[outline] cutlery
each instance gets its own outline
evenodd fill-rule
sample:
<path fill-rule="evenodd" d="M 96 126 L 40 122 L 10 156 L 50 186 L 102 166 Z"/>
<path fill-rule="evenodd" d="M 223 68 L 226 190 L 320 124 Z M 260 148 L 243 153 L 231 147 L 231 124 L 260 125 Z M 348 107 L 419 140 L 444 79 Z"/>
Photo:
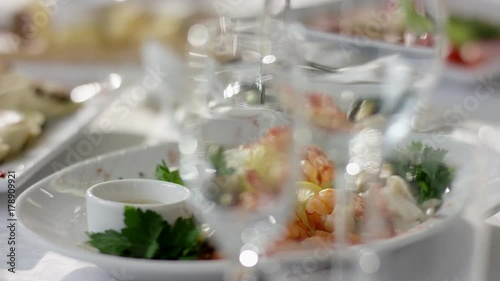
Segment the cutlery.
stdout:
<path fill-rule="evenodd" d="M 71 100 L 76 103 L 82 103 L 90 99 L 99 94 L 107 92 L 116 89 L 121 85 L 122 81 L 122 77 L 115 73 L 110 73 L 107 78 L 99 82 L 87 83 L 74 88 L 71 92 L 70 95 Z"/>

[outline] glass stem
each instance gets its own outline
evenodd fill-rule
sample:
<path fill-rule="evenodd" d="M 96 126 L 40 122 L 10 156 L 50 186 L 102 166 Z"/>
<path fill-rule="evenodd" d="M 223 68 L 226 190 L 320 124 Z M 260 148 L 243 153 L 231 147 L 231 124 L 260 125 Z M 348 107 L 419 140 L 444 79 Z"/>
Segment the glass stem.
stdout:
<path fill-rule="evenodd" d="M 350 279 L 348 269 L 350 265 L 349 260 L 348 245 L 349 247 L 349 234 L 347 218 L 349 210 L 349 203 L 352 199 L 352 198 L 349 192 L 354 190 L 354 177 L 345 172 L 348 161 L 342 161 L 335 166 L 336 175 L 335 176 L 335 185 L 336 193 L 334 204 L 335 208 L 334 209 L 334 241 L 335 253 L 333 259 L 333 267 L 335 268 L 331 273 L 331 280 L 345 281 Z"/>
<path fill-rule="evenodd" d="M 346 165 L 336 165 L 335 169 L 336 173 L 335 178 L 335 183 L 336 195 L 333 203 L 334 203 L 334 242 L 335 253 L 332 261 L 334 270 L 331 273 L 331 280 L 344 280 L 345 272 L 344 273 L 345 263 L 345 250 L 347 249 L 346 240 L 346 221 L 345 212 L 346 200 L 345 173 L 344 173 Z"/>
<path fill-rule="evenodd" d="M 488 255 L 490 247 L 490 234 L 491 229 L 485 222 L 486 218 L 486 210 L 484 202 L 487 202 L 488 191 L 486 187 L 488 176 L 487 172 L 490 165 L 490 159 L 488 156 L 488 150 L 481 144 L 479 143 L 475 157 L 477 173 L 477 183 L 478 187 L 475 192 L 475 197 L 470 207 L 466 212 L 466 217 L 474 229 L 473 252 L 471 256 L 471 280 L 480 281 L 488 280 L 487 276 L 489 259 L 488 261 Z"/>
<path fill-rule="evenodd" d="M 285 5 L 283 13 L 283 20 L 285 24 L 286 24 L 288 20 L 288 16 L 291 6 L 291 0 L 285 0 Z"/>

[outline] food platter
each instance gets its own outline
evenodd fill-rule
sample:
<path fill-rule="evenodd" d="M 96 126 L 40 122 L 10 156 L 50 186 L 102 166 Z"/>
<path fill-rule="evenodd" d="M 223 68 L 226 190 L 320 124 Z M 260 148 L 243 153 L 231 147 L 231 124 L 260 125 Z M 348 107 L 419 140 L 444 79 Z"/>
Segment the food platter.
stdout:
<path fill-rule="evenodd" d="M 208 280 L 220 279 L 223 263 L 210 261 L 196 261 L 196 271 L 193 270 L 193 262 L 175 261 L 155 261 L 125 258 L 99 254 L 90 248 L 82 246 L 82 242 L 86 241 L 85 232 L 87 228 L 86 223 L 85 194 L 87 188 L 96 183 L 112 179 L 123 178 L 153 178 L 153 174 L 156 164 L 164 158 L 168 164 L 174 162 L 177 154 L 177 145 L 171 143 L 151 148 L 145 147 L 113 153 L 106 156 L 101 156 L 72 166 L 46 178 L 27 190 L 19 197 L 16 212 L 18 219 L 25 228 L 22 232 L 47 245 L 53 250 L 68 256 L 95 263 L 100 267 L 109 272 L 114 271 L 123 272 L 124 276 L 138 278 L 139 276 L 145 280 L 197 280 L 202 276 Z M 135 164 L 130 165 L 131 161 Z"/>
<path fill-rule="evenodd" d="M 355 51 L 348 57 L 363 57 L 373 55 L 370 53 L 385 52 L 400 53 L 406 55 L 414 55 L 417 57 L 437 50 L 424 46 L 407 46 L 402 43 L 391 43 L 378 38 L 376 39 L 367 37 L 363 35 L 349 35 L 341 33 L 337 31 L 324 31 L 321 25 L 321 18 L 326 17 L 325 21 L 329 21 L 331 16 L 342 11 L 342 3 L 338 2 L 333 4 L 323 1 L 318 5 L 313 5 L 306 7 L 299 7 L 291 12 L 293 18 L 307 26 L 309 38 L 337 47 L 316 56 L 323 59 L 316 62 L 328 67 L 337 67 L 338 63 L 331 65 L 325 61 L 332 60 L 328 58 L 338 56 L 331 51 L 344 54 L 353 47 Z M 494 55 L 491 57 L 472 64 L 458 63 L 453 60 L 452 55 L 448 54 L 450 46 L 443 46 L 441 52 L 450 57 L 443 67 L 442 76 L 453 81 L 459 81 L 463 83 L 478 83 L 478 79 L 498 75 L 500 71 L 498 60 Z M 451 8 L 447 11 L 467 19 L 472 18 L 479 18 L 487 22 L 494 24 L 498 24 L 498 19 L 491 11 L 498 9 L 498 2 L 484 0 L 479 4 L 468 1 L 458 0 L 448 0 L 444 2 Z M 372 19 L 377 24 L 383 26 L 384 19 L 373 19 L 375 15 L 365 15 L 367 29 L 374 23 L 367 20 Z M 313 25 L 316 20 L 320 23 L 318 27 Z M 331 18 L 332 19 L 339 18 L 339 16 Z"/>
<path fill-rule="evenodd" d="M 95 183 L 120 178 L 154 178 L 155 166 L 163 160 L 174 167 L 178 160 L 178 147 L 176 143 L 166 143 L 154 146 L 145 146 L 112 153 L 76 164 L 50 176 L 31 187 L 18 198 L 16 214 L 25 235 L 48 246 L 52 250 L 71 257 L 94 263 L 107 272 L 122 272 L 123 276 L 135 280 L 200 280 L 216 280 L 221 278 L 224 261 L 169 261 L 134 259 L 101 254 L 84 243 L 87 239 L 85 233 L 87 229 L 86 222 L 85 195 L 86 190 Z M 444 231 L 451 222 L 458 219 L 467 197 L 471 178 L 461 171 L 471 168 L 464 166 L 457 166 L 457 177 L 452 189 L 446 196 L 443 204 L 435 216 L 416 227 L 393 238 L 380 241 L 370 245 L 370 249 L 380 251 L 389 251 L 403 248 L 408 245 L 420 241 Z M 450 137 L 440 142 L 439 146 L 449 150 L 449 163 L 466 163 L 465 159 L 470 159 L 472 151 L 470 145 Z M 305 252 L 287 256 L 284 260 L 291 263 L 301 261 L 301 257 L 310 253 Z M 415 134 L 414 139 L 432 143 L 433 140 L 426 135 Z M 363 248 L 363 245 L 353 247 L 354 250 Z"/>
<path fill-rule="evenodd" d="M 334 52 L 344 54 L 348 48 L 355 46 L 357 56 L 362 58 L 372 56 L 381 50 L 388 52 L 396 52 L 404 54 L 409 57 L 413 56 L 417 58 L 421 56 L 429 55 L 434 50 L 424 47 L 407 47 L 403 45 L 393 44 L 373 39 L 365 38 L 354 38 L 346 35 L 310 30 L 308 34 L 310 38 L 319 42 L 336 44 L 336 49 L 332 47 L 328 50 L 321 50 L 313 57 L 322 59 L 313 62 L 319 63 L 328 67 L 337 67 L 340 62 L 334 61 L 330 66 L 328 57 L 335 57 Z M 498 60 L 494 59 L 477 66 L 466 67 L 452 64 L 447 64 L 444 68 L 442 75 L 448 79 L 470 83 L 471 82 L 478 82 L 478 78 L 494 76 L 500 72 Z"/>
<path fill-rule="evenodd" d="M 23 63 L 15 66 L 19 72 L 44 81 L 57 81 L 70 89 L 76 89 L 89 97 L 73 112 L 61 117 L 49 121 L 44 126 L 41 135 L 30 145 L 20 153 L 0 164 L 0 171 L 8 172 L 13 171 L 16 175 L 16 187 L 21 187 L 30 177 L 47 164 L 70 144 L 94 118 L 98 116 L 103 109 L 119 98 L 123 88 L 121 74 L 106 74 L 111 69 L 107 66 L 101 71 L 93 71 L 80 65 L 52 65 L 44 63 Z M 0 192 L 6 192 L 8 187 L 6 178 L 0 178 Z M 51 75 L 47 76 L 43 69 L 51 69 Z M 68 68 L 73 72 L 72 76 L 67 75 Z M 54 171 L 58 170 L 65 166 L 54 167 Z M 80 75 L 75 79 L 75 73 Z M 31 71 L 24 71 L 27 67 Z M 100 86 L 99 90 L 94 86 Z"/>

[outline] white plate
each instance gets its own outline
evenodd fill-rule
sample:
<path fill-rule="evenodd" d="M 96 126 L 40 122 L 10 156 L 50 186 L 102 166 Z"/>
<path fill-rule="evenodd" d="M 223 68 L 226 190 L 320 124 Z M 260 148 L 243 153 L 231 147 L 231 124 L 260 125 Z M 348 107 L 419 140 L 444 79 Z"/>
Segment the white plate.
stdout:
<path fill-rule="evenodd" d="M 434 49 L 423 47 L 406 47 L 400 44 L 393 44 L 378 40 L 366 38 L 354 38 L 346 35 L 309 30 L 308 33 L 309 38 L 318 42 L 324 43 L 331 43 L 331 49 L 325 48 L 313 56 L 309 61 L 331 67 L 342 67 L 354 60 L 362 60 L 367 61 L 374 57 L 399 53 L 409 57 L 429 56 Z M 494 76 L 500 74 L 500 66 L 499 59 L 493 59 L 474 67 L 461 66 L 450 63 L 446 63 L 442 75 L 446 78 L 463 82 L 472 83 L 478 83 L 480 78 Z M 345 57 L 347 52 L 352 52 L 348 58 Z M 354 51 L 351 50 L 352 46 Z"/>
<path fill-rule="evenodd" d="M 211 261 L 155 261 L 126 258 L 100 254 L 81 244 L 87 240 L 85 233 L 87 229 L 86 219 L 85 190 L 96 183 L 112 179 L 125 178 L 153 178 L 154 171 L 157 163 L 164 159 L 170 164 L 175 163 L 178 156 L 176 144 L 168 144 L 148 149 L 138 149 L 119 152 L 80 163 L 59 172 L 43 180 L 22 193 L 17 202 L 16 213 L 18 220 L 24 227 L 29 236 L 46 244 L 55 251 L 65 255 L 94 263 L 108 272 L 120 272 L 130 280 L 178 280 L 200 280 L 200 275 L 205 280 L 216 280 L 221 278 L 223 262 Z"/>
<path fill-rule="evenodd" d="M 34 240 L 42 242 L 56 252 L 75 258 L 94 263 L 107 272 L 122 272 L 125 277 L 135 280 L 220 280 L 224 264 L 224 261 L 149 261 L 140 259 L 126 258 L 101 254 L 83 244 L 87 239 L 85 233 L 86 227 L 85 191 L 93 184 L 108 180 L 121 178 L 153 178 L 156 165 L 163 159 L 171 166 L 175 166 L 178 159 L 177 144 L 168 143 L 150 147 L 143 147 L 116 152 L 79 163 L 50 176 L 31 187 L 19 196 L 16 208 L 16 215 L 22 227 L 23 234 Z M 459 217 L 471 183 L 460 171 L 461 167 L 457 167 L 458 177 L 451 192 L 447 194 L 445 202 L 436 217 L 399 236 L 370 245 L 371 250 L 388 251 L 401 248 L 407 245 L 427 238 L 445 230 L 450 223 Z M 466 159 L 471 159 L 472 149 L 466 144 L 448 140 L 437 146 L 449 149 L 450 163 L 464 163 Z M 433 140 L 425 136 L 415 136 L 423 141 L 436 145 Z M 289 255 L 286 260 L 293 262 L 304 255 Z M 230 139 L 235 137 L 225 134 Z"/>
<path fill-rule="evenodd" d="M 27 180 L 39 170 L 46 165 L 63 150 L 67 147 L 90 122 L 101 113 L 103 109 L 120 96 L 122 87 L 116 85 L 108 86 L 100 91 L 96 96 L 84 102 L 82 106 L 74 112 L 68 115 L 55 120 L 49 121 L 45 126 L 40 137 L 29 147 L 14 158 L 8 160 L 4 163 L 0 165 L 0 171 L 14 171 L 16 175 L 16 188 L 20 188 Z M 26 63 L 17 65 L 20 72 L 34 78 L 57 82 L 69 87 L 74 87 L 84 82 L 98 82 L 106 80 L 113 69 L 108 66 L 99 68 L 99 70 L 90 67 L 86 68 L 79 65 L 69 65 L 61 64 L 53 65 L 44 63 L 42 64 L 29 64 Z M 6 192 L 8 187 L 6 178 L 0 178 L 0 192 Z M 62 167 L 54 167 L 54 171 L 58 170 Z"/>
<path fill-rule="evenodd" d="M 483 62 L 476 66 L 471 67 L 449 64 L 448 63 L 443 73 L 445 78 L 448 78 L 455 81 L 460 81 L 468 83 L 484 83 L 483 81 L 488 81 L 487 79 L 500 75 L 500 58 L 493 58 L 489 60 L 484 62 Z"/>

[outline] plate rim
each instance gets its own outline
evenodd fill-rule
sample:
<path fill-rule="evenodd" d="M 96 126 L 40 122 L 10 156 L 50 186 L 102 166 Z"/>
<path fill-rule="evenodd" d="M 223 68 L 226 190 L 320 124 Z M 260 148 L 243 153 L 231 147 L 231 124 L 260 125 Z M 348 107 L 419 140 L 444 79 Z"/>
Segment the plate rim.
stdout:
<path fill-rule="evenodd" d="M 146 266 L 150 269 L 159 268 L 169 268 L 169 270 L 174 268 L 178 271 L 183 271 L 196 264 L 197 267 L 212 273 L 219 273 L 229 261 L 225 260 L 205 260 L 187 261 L 163 260 L 153 260 L 122 257 L 104 254 L 83 249 L 65 248 L 61 246 L 53 241 L 46 239 L 27 226 L 23 217 L 17 217 L 23 230 L 32 238 L 51 249 L 66 256 L 86 261 L 95 264 L 100 267 L 107 264 L 126 264 L 132 266 Z M 406 234 L 400 234 L 394 237 L 374 242 L 371 244 L 362 244 L 348 248 L 354 252 L 361 250 L 369 250 L 381 252 L 388 252 L 403 248 L 407 246 L 426 239 L 437 234 L 461 217 L 462 210 L 444 218 L 429 219 L 415 227 L 425 227 L 425 230 Z M 165 148 L 169 146 L 177 145 L 177 142 L 163 142 L 158 144 L 145 144 L 112 152 L 76 163 L 48 176 L 25 190 L 18 198 L 16 204 L 16 209 L 21 211 L 26 198 L 33 192 L 41 188 L 55 178 L 62 175 L 68 171 L 77 169 L 92 163 L 97 163 L 103 159 L 115 158 L 130 153 L 138 152 L 150 149 L 156 149 Z M 301 257 L 310 256 L 315 249 L 299 251 L 293 252 L 293 257 L 286 252 L 272 256 L 263 258 L 261 261 L 277 259 L 284 262 L 292 262 Z M 430 227 L 428 225 L 437 221 L 434 226 Z"/>
<path fill-rule="evenodd" d="M 26 199 L 31 193 L 36 191 L 55 178 L 73 169 L 93 163 L 98 162 L 103 158 L 111 158 L 122 155 L 128 152 L 136 152 L 155 147 L 160 147 L 174 144 L 174 142 L 164 142 L 164 143 L 153 145 L 141 145 L 112 152 L 76 163 L 48 176 L 29 187 L 20 194 L 16 201 L 16 217 L 19 222 L 24 235 L 26 235 L 58 253 L 66 256 L 93 263 L 97 265 L 115 263 L 125 268 L 124 263 L 136 266 L 144 266 L 152 268 L 159 266 L 163 267 L 168 266 L 174 266 L 177 268 L 181 266 L 191 267 L 193 262 L 197 262 L 197 267 L 208 267 L 208 270 L 221 270 L 219 269 L 211 269 L 216 265 L 222 265 L 228 261 L 209 260 L 211 261 L 200 260 L 192 261 L 170 260 L 155 260 L 132 258 L 109 255 L 80 249 L 76 251 L 62 246 L 49 240 L 45 239 L 27 226 L 23 218 L 18 216 L 18 211 L 22 209 L 22 205 L 25 204 Z"/>

